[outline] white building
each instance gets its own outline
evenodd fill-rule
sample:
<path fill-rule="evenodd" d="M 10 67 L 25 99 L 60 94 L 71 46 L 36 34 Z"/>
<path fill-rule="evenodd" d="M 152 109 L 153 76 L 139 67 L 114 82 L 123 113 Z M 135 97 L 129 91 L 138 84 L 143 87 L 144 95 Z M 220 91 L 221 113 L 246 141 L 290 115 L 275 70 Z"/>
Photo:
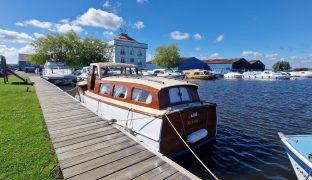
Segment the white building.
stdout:
<path fill-rule="evenodd" d="M 148 47 L 148 45 L 144 43 L 141 43 L 128 36 L 127 34 L 123 33 L 107 43 L 113 46 L 114 50 L 114 52 L 112 61 L 115 62 L 134 64 L 140 67 L 145 68 L 146 64 L 146 50 Z"/>

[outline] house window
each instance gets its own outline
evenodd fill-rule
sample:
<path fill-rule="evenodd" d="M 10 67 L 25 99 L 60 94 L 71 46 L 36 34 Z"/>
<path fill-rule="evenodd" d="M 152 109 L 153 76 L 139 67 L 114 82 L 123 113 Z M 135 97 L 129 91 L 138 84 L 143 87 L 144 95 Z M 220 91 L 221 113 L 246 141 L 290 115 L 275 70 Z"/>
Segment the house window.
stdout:
<path fill-rule="evenodd" d="M 134 54 L 134 50 L 135 49 L 131 48 L 130 53 L 130 55 L 133 55 Z"/>
<path fill-rule="evenodd" d="M 170 88 L 169 90 L 169 94 L 170 102 L 172 104 L 176 103 L 185 102 L 191 101 L 191 98 L 188 91 L 186 87 L 178 87 L 174 88 Z"/>
<path fill-rule="evenodd" d="M 145 90 L 134 88 L 132 93 L 132 97 L 131 99 L 135 101 L 144 102 L 142 103 L 150 104 L 152 101 L 152 97 L 151 93 Z"/>
<path fill-rule="evenodd" d="M 115 85 L 113 95 L 113 97 L 116 97 L 126 99 L 127 95 L 127 87 L 123 86 Z"/>
<path fill-rule="evenodd" d="M 121 55 L 125 55 L 125 51 L 124 47 L 121 47 L 120 55 L 121 53 Z"/>
<path fill-rule="evenodd" d="M 110 84 L 106 83 L 104 83 L 100 85 L 100 91 L 99 92 L 100 94 L 104 94 L 108 95 L 110 91 Z"/>
<path fill-rule="evenodd" d="M 125 58 L 123 57 L 122 56 L 120 62 L 123 63 L 125 63 Z"/>
<path fill-rule="evenodd" d="M 130 63 L 134 63 L 134 58 L 130 58 Z"/>
<path fill-rule="evenodd" d="M 142 60 L 140 59 L 138 59 L 138 65 L 141 66 L 142 64 Z"/>
<path fill-rule="evenodd" d="M 141 49 L 138 49 L 138 56 L 142 56 L 142 52 Z"/>

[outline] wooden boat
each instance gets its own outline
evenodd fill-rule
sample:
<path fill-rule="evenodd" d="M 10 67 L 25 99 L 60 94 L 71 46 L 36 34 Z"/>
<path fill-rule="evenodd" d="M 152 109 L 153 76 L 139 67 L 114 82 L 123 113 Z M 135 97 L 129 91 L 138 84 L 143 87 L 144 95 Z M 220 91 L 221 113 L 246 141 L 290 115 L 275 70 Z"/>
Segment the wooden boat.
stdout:
<path fill-rule="evenodd" d="M 301 180 L 312 180 L 312 135 L 284 135 L 283 133 L 279 132 L 278 134 L 281 140 L 285 147 L 286 152 L 298 179 Z"/>
<path fill-rule="evenodd" d="M 207 70 L 203 70 L 195 69 L 193 70 L 184 70 L 183 73 L 185 76 L 185 78 L 192 79 L 205 79 L 209 80 L 214 79 L 214 75 L 208 71 Z"/>
<path fill-rule="evenodd" d="M 187 143 L 190 147 L 194 148 L 211 141 L 214 140 L 217 132 L 217 123 L 216 104 L 207 102 L 201 101 L 198 94 L 196 85 L 185 81 L 159 77 L 139 76 L 137 67 L 135 65 L 119 63 L 93 63 L 91 66 L 91 73 L 88 77 L 87 83 L 78 83 L 77 86 L 78 91 L 76 97 L 88 108 L 102 117 L 116 124 L 125 129 L 130 133 L 156 150 L 166 155 L 173 155 L 177 153 L 187 151 L 186 147 L 175 131 L 176 130 Z M 119 74 L 110 74 L 110 68 L 121 70 Z"/>

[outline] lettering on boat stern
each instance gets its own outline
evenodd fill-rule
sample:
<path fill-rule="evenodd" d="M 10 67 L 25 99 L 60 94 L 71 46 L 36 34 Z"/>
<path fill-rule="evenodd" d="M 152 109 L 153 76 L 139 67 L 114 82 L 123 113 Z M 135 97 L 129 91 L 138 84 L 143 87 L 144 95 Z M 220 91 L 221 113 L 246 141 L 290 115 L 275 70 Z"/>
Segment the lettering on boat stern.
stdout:
<path fill-rule="evenodd" d="M 190 114 L 190 118 L 187 122 L 188 127 L 189 126 L 192 126 L 198 123 L 199 123 L 199 119 L 195 118 L 198 117 L 198 113 L 196 112 L 194 112 Z"/>

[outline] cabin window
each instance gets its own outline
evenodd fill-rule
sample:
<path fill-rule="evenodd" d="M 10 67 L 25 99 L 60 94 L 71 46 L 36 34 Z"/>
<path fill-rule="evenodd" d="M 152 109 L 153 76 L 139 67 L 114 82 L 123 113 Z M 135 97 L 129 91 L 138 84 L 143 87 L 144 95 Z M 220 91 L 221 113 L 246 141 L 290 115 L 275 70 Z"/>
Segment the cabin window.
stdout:
<path fill-rule="evenodd" d="M 127 87 L 123 86 L 115 85 L 113 95 L 114 97 L 123 98 L 125 99 L 127 96 Z"/>
<path fill-rule="evenodd" d="M 191 101 L 191 98 L 188 91 L 186 87 L 177 87 L 175 88 L 170 88 L 169 90 L 169 94 L 170 102 L 171 104 L 183 102 Z"/>
<path fill-rule="evenodd" d="M 132 93 L 132 97 L 131 99 L 135 101 L 144 102 L 142 103 L 150 104 L 152 101 L 152 97 L 151 93 L 145 90 L 134 88 Z"/>
<path fill-rule="evenodd" d="M 108 95 L 110 91 L 110 84 L 106 83 L 102 83 L 104 84 L 101 84 L 100 88 L 100 92 L 98 93 L 103 94 L 104 94 Z"/>

